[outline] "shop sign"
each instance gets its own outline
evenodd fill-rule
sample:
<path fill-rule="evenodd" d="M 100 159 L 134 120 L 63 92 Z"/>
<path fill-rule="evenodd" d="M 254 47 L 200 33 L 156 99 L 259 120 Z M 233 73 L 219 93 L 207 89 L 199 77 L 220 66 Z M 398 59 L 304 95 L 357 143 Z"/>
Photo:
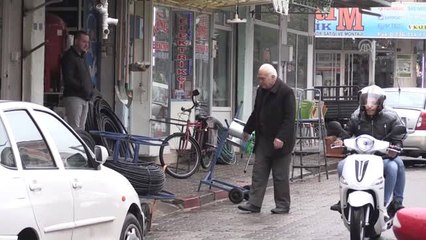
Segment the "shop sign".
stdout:
<path fill-rule="evenodd" d="M 174 53 L 175 57 L 175 78 L 177 82 L 177 86 L 175 90 L 185 90 L 185 85 L 186 81 L 192 80 L 187 78 L 192 74 L 192 63 L 193 57 L 192 48 L 192 37 L 193 39 L 192 30 L 193 25 L 192 21 L 192 13 L 188 12 L 177 12 L 176 15 L 176 28 L 175 45 L 175 49 Z"/>
<path fill-rule="evenodd" d="M 315 29 L 315 37 L 338 38 L 391 38 L 414 39 L 422 39 L 426 38 L 426 3 L 411 2 L 409 3 L 392 3 L 392 7 L 381 7 L 371 8 L 370 12 L 376 13 L 381 16 L 376 16 L 369 14 L 362 13 L 358 8 L 332 8 L 328 14 L 316 14 Z"/>
<path fill-rule="evenodd" d="M 408 54 L 398 54 L 397 56 L 396 67 L 397 77 L 401 77 L 410 78 L 412 77 L 412 55 Z"/>
<path fill-rule="evenodd" d="M 372 45 L 371 41 L 367 39 L 364 39 L 360 41 L 358 45 L 358 48 L 360 52 L 364 52 L 367 53 L 371 52 L 371 49 Z"/>
<path fill-rule="evenodd" d="M 209 17 L 204 15 L 197 17 L 196 31 L 195 58 L 196 59 L 200 59 L 204 61 L 204 62 L 208 62 L 209 58 Z"/>

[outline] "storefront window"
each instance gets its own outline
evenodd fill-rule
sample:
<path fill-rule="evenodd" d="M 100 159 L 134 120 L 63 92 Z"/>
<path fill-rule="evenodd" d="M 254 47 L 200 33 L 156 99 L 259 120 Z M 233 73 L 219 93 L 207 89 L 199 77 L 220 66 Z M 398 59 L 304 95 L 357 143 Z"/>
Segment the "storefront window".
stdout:
<path fill-rule="evenodd" d="M 220 29 L 215 29 L 215 38 L 213 46 L 215 52 L 213 56 L 214 60 L 213 85 L 213 106 L 218 107 L 229 107 L 231 99 L 231 82 L 230 67 L 231 41 L 232 43 L 231 31 L 224 30 Z"/>
<path fill-rule="evenodd" d="M 394 86 L 394 81 L 395 57 L 395 53 L 390 51 L 378 51 L 377 53 L 376 51 L 375 73 L 375 84 L 381 87 L 385 88 Z M 418 77 L 417 80 L 421 80 Z M 421 84 L 417 85 L 421 87 Z"/>
<path fill-rule="evenodd" d="M 288 44 L 293 46 L 293 57 L 294 55 L 293 61 L 287 64 L 287 84 L 292 87 L 303 88 L 307 88 L 307 57 L 308 37 L 303 35 L 293 34 L 295 33 L 288 33 Z"/>
<path fill-rule="evenodd" d="M 297 87 L 300 88 L 306 88 L 307 86 L 307 60 L 308 52 L 307 54 L 308 46 L 308 36 L 298 35 L 297 48 L 297 56 L 295 60 L 297 60 Z"/>
<path fill-rule="evenodd" d="M 200 92 L 199 101 L 203 103 L 202 105 L 208 106 L 210 102 L 210 66 L 209 62 L 210 56 L 210 47 L 209 43 L 210 37 L 210 16 L 206 14 L 201 14 L 196 17 L 195 44 L 195 74 L 197 83 L 196 87 Z M 208 108 L 202 108 L 207 114 L 210 112 Z"/>
<path fill-rule="evenodd" d="M 278 47 L 279 37 L 279 30 L 274 28 L 264 27 L 266 26 L 255 25 L 254 30 L 254 51 L 253 56 L 254 60 L 253 69 L 253 80 L 254 92 L 256 89 L 258 84 L 257 75 L 258 70 L 261 65 L 265 63 L 269 63 L 275 66 L 276 69 L 278 69 L 278 63 L 279 51 Z"/>
<path fill-rule="evenodd" d="M 220 25 L 225 26 L 230 25 L 226 22 L 227 20 L 228 19 L 232 19 L 233 15 L 232 17 L 231 11 L 215 11 L 214 16 L 214 22 L 216 25 Z"/>
<path fill-rule="evenodd" d="M 193 12 L 187 11 L 173 11 L 173 59 L 174 75 L 172 79 L 171 89 L 172 89 L 171 95 L 172 99 L 191 99 L 194 80 L 193 67 L 194 61 L 193 56 L 194 46 L 193 42 L 194 36 L 193 27 L 194 29 L 194 16 Z"/>
<path fill-rule="evenodd" d="M 309 15 L 307 14 L 289 14 L 288 28 L 301 31 L 308 32 L 308 27 Z"/>
<path fill-rule="evenodd" d="M 275 11 L 272 4 L 267 4 L 269 5 L 257 5 L 255 6 L 254 15 L 255 19 L 259 20 L 266 23 L 270 23 L 276 25 L 280 24 L 279 23 L 279 15 L 275 13 Z"/>
<path fill-rule="evenodd" d="M 153 81 L 152 90 L 152 119 L 157 121 L 152 121 L 151 126 L 152 133 L 154 137 L 161 137 L 167 135 L 167 124 L 158 121 L 164 121 L 165 118 L 169 116 L 169 86 L 172 78 L 171 71 L 172 68 L 171 63 L 171 55 L 170 18 L 170 9 L 165 7 L 155 7 L 154 10 L 153 42 L 152 77 Z"/>
<path fill-rule="evenodd" d="M 342 39 L 338 38 L 316 38 L 315 41 L 315 46 L 317 50 L 339 50 L 343 48 L 342 43 L 343 45 L 343 43 Z M 351 39 L 350 39 L 351 41 L 353 40 Z"/>

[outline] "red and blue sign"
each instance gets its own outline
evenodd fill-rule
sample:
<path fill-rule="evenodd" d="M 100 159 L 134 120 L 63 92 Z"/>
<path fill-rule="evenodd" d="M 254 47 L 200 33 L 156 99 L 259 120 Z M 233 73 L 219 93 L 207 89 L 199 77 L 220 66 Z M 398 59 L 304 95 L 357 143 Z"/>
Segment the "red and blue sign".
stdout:
<path fill-rule="evenodd" d="M 370 12 L 377 14 L 379 16 L 363 13 L 357 8 L 332 8 L 328 14 L 317 14 L 315 22 L 315 36 L 327 38 L 389 38 L 412 39 L 426 39 L 426 3 L 393 3 L 391 7 L 371 8 Z"/>

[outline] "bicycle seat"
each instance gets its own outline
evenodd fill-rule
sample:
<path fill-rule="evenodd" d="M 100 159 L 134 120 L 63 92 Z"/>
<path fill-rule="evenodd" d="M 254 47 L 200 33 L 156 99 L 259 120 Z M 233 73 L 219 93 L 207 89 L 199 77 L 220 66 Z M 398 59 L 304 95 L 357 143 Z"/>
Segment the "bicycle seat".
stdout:
<path fill-rule="evenodd" d="M 195 119 L 198 121 L 206 121 L 209 117 L 204 115 L 198 114 L 195 116 Z"/>

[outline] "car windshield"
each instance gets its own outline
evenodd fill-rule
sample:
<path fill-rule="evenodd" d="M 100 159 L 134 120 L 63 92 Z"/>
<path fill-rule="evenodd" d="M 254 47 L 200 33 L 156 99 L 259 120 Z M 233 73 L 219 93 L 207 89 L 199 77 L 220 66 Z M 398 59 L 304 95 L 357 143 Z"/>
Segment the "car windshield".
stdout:
<path fill-rule="evenodd" d="M 419 108 L 424 109 L 425 105 L 425 93 L 416 92 L 412 92 L 400 91 L 402 92 L 394 91 L 386 91 L 386 97 L 385 104 L 394 108 Z"/>

